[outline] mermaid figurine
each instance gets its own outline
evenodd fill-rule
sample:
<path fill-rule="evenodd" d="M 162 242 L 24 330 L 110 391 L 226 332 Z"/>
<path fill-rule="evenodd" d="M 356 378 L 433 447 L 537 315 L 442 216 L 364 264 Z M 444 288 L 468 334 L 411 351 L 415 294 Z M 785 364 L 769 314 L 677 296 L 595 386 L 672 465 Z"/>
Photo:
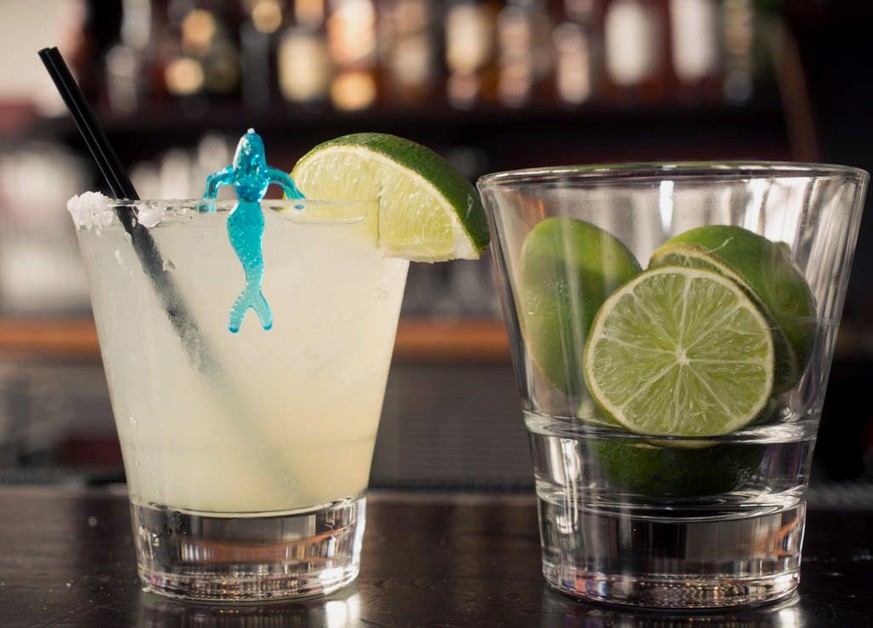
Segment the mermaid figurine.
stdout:
<path fill-rule="evenodd" d="M 232 184 L 238 197 L 237 205 L 231 210 L 227 219 L 227 228 L 230 242 L 244 270 L 246 283 L 242 292 L 231 307 L 229 318 L 229 330 L 233 333 L 239 332 L 245 313 L 252 308 L 259 317 L 263 330 L 269 330 L 272 326 L 272 314 L 268 303 L 261 290 L 264 271 L 262 248 L 264 229 L 264 218 L 260 203 L 271 183 L 280 185 L 289 199 L 305 199 L 289 175 L 280 170 L 267 165 L 262 139 L 252 128 L 239 141 L 232 165 L 207 176 L 204 199 L 215 200 L 219 187 Z"/>

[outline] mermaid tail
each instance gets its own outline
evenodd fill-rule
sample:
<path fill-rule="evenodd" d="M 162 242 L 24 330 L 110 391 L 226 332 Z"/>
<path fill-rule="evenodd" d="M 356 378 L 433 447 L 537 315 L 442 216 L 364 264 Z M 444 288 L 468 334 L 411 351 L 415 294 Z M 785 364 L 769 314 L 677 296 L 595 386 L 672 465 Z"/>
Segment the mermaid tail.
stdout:
<path fill-rule="evenodd" d="M 238 332 L 245 314 L 249 309 L 253 309 L 259 317 L 262 327 L 265 331 L 271 329 L 272 325 L 272 316 L 270 308 L 263 293 L 257 288 L 247 288 L 238 297 L 231 308 L 229 318 L 229 329 L 233 334 Z"/>
<path fill-rule="evenodd" d="M 269 305 L 260 289 L 264 272 L 262 245 L 264 230 L 264 218 L 260 204 L 270 184 L 279 184 L 289 198 L 300 199 L 304 198 L 291 177 L 282 171 L 267 165 L 265 159 L 263 141 L 252 128 L 239 141 L 232 166 L 224 168 L 208 176 L 204 198 L 213 200 L 222 185 L 233 185 L 239 201 L 227 218 L 227 229 L 231 244 L 244 270 L 246 282 L 245 288 L 233 304 L 229 318 L 229 330 L 234 333 L 239 332 L 245 313 L 252 308 L 259 317 L 264 331 L 272 328 L 272 317 Z M 207 204 L 205 211 L 211 209 Z"/>
<path fill-rule="evenodd" d="M 235 334 L 239 329 L 245 314 L 249 309 L 253 309 L 259 316 L 263 329 L 268 331 L 272 326 L 272 318 L 270 308 L 261 290 L 264 268 L 262 253 L 262 239 L 264 231 L 264 219 L 259 202 L 239 201 L 228 217 L 227 223 L 228 235 L 232 246 L 243 268 L 246 282 L 243 290 L 231 308 L 229 319 L 229 330 Z"/>

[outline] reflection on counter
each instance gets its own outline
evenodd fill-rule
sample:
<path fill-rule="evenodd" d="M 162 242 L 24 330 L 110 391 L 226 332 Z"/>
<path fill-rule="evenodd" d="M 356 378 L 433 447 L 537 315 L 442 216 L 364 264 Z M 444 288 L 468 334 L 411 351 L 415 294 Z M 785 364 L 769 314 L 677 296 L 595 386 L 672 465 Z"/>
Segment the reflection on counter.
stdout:
<path fill-rule="evenodd" d="M 318 599 L 308 602 L 272 602 L 268 604 L 239 604 L 232 607 L 176 600 L 143 591 L 138 598 L 137 626 L 141 628 L 162 628 L 168 626 L 186 626 L 231 625 L 227 622 L 248 628 L 272 628 L 280 626 L 321 626 L 325 628 L 350 628 L 361 624 L 361 597 L 355 585 L 331 595 L 328 599 Z"/>

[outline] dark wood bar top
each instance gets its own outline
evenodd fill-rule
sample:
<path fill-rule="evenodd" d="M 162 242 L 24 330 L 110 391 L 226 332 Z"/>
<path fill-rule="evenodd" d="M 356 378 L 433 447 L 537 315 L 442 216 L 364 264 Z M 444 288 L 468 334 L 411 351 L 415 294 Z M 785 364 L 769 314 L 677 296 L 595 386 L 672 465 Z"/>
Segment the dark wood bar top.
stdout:
<path fill-rule="evenodd" d="M 479 626 L 535 627 L 598 626 L 776 626 L 790 628 L 817 626 L 873 626 L 873 512 L 810 508 L 799 594 L 776 606 L 717 613 L 677 614 L 626 611 L 583 604 L 548 590 L 541 576 L 536 511 L 533 495 L 488 495 L 412 493 L 374 493 L 370 495 L 361 574 L 355 585 L 328 598 L 297 603 L 221 606 L 177 602 L 144 592 L 137 579 L 128 508 L 123 488 L 36 487 L 0 486 L 0 626 L 7 628 L 32 627 L 79 627 L 238 626 L 248 628 L 291 626 L 337 627 L 354 626 L 404 627 Z"/>

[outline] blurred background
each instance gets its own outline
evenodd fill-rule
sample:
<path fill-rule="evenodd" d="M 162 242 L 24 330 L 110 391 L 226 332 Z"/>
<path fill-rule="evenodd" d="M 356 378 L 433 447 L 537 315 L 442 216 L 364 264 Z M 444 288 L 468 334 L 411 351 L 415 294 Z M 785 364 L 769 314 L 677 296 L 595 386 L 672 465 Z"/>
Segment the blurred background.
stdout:
<path fill-rule="evenodd" d="M 409 137 L 441 152 L 472 180 L 486 172 L 519 167 L 623 161 L 695 159 L 767 159 L 833 162 L 873 169 L 873 80 L 873 6 L 844 0 L 47 0 L 0 0 L 0 324 L 0 482 L 116 482 L 124 477 L 88 301 L 87 285 L 64 202 L 75 193 L 104 187 L 39 60 L 37 49 L 56 44 L 67 58 L 142 197 L 183 198 L 200 196 L 205 175 L 229 163 L 238 137 L 252 126 L 266 138 L 270 163 L 288 168 L 314 144 L 348 132 L 381 131 Z M 411 266 L 371 481 L 375 487 L 512 490 L 532 487 L 529 454 L 488 256 L 483 261 Z M 816 455 L 813 482 L 830 501 L 873 487 L 873 412 L 860 395 L 873 378 L 873 220 L 868 210 L 862 228 Z"/>

